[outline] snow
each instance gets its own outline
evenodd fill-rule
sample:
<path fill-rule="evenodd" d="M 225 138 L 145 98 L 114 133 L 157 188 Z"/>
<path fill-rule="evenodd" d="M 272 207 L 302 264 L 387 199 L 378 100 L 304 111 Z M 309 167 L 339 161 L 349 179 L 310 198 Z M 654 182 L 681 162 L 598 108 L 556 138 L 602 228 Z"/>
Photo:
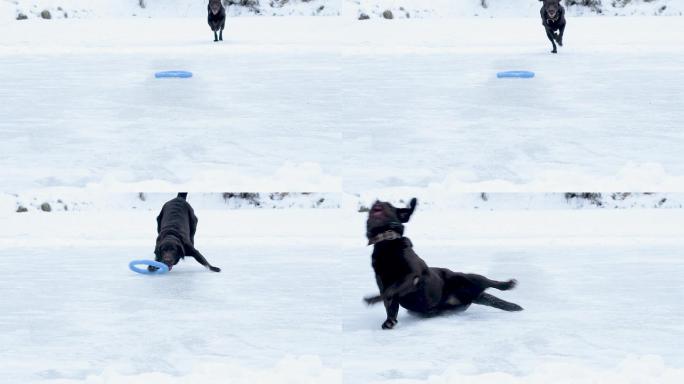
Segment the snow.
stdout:
<path fill-rule="evenodd" d="M 431 265 L 481 273 L 493 278 L 518 278 L 519 288 L 496 295 L 523 305 L 525 311 L 511 314 L 476 305 L 464 313 L 422 320 L 401 310 L 397 328 L 390 332 L 379 329 L 385 315 L 380 307 L 365 307 L 360 298 L 377 291 L 363 234 L 365 214 L 336 209 L 198 209 L 197 245 L 212 263 L 224 268 L 220 274 L 209 273 L 192 260 L 185 260 L 169 274 L 155 277 L 136 275 L 127 269 L 128 260 L 150 256 L 155 234 L 155 211 L 109 209 L 88 211 L 11 213 L 0 215 L 0 269 L 4 270 L 0 290 L 6 293 L 0 305 L 0 339 L 4 381 L 47 384 L 106 383 L 248 383 L 483 383 L 496 377 L 507 383 L 576 382 L 580 383 L 655 382 L 672 383 L 683 374 L 684 356 L 678 342 L 684 335 L 681 284 L 684 209 L 503 211 L 447 210 L 420 206 L 406 229 L 418 252 Z"/>
<path fill-rule="evenodd" d="M 582 190 L 682 192 L 684 167 L 677 143 L 684 139 L 679 123 L 684 117 L 678 101 L 684 81 L 678 72 L 684 63 L 684 27 L 678 18 L 574 18 L 569 21 L 565 45 L 557 56 L 549 54 L 549 43 L 535 18 L 342 21 L 337 18 L 239 18 L 231 22 L 225 43 L 215 45 L 202 19 L 126 19 L 30 21 L 0 26 L 0 34 L 7 37 L 0 44 L 0 70 L 11 75 L 3 80 L 0 128 L 6 136 L 0 144 L 0 178 L 4 191 L 66 186 L 108 185 L 124 191 L 193 190 L 351 192 L 401 187 L 440 188 L 452 191 L 526 192 Z M 502 80 L 495 77 L 497 70 L 530 69 L 538 74 L 533 80 Z M 157 80 L 152 73 L 166 69 L 192 70 L 196 76 L 187 80 Z M 421 153 L 418 159 L 406 153 Z"/>

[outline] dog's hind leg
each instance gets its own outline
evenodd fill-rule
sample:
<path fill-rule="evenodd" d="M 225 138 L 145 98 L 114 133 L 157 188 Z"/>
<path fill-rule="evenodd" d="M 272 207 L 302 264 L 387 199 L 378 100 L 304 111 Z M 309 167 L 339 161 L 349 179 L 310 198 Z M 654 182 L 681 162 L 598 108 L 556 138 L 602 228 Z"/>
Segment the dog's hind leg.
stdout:
<path fill-rule="evenodd" d="M 483 293 L 472 302 L 478 304 L 488 306 L 507 311 L 521 311 L 524 309 L 518 305 L 514 303 L 508 302 L 487 293 Z"/>
<path fill-rule="evenodd" d="M 467 279 L 484 289 L 489 288 L 494 288 L 500 290 L 508 290 L 513 288 L 517 285 L 517 281 L 515 279 L 511 279 L 507 281 L 498 281 L 489 279 L 481 275 L 475 274 L 463 274 Z"/>

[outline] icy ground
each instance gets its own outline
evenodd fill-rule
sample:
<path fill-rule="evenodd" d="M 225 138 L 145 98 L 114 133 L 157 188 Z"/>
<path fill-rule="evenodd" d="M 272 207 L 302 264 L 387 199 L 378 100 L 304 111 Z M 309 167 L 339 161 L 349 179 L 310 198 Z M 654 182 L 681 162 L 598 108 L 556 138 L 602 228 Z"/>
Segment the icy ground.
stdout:
<path fill-rule="evenodd" d="M 6 37 L 0 43 L 0 70 L 8 74 L 0 91 L 0 129 L 3 133 L 0 167 L 1 190 L 20 190 L 30 186 L 39 187 L 59 185 L 79 186 L 105 180 L 146 184 L 139 190 L 154 190 L 155 180 L 177 184 L 192 184 L 201 190 L 268 191 L 340 190 L 340 180 L 328 175 L 338 175 L 340 132 L 333 124 L 338 120 L 339 56 L 328 45 L 328 33 L 319 33 L 325 24 L 296 19 L 243 19 L 231 21 L 223 43 L 215 44 L 211 32 L 203 19 L 141 20 L 56 20 L 52 25 L 33 21 L 0 26 L 0 34 Z M 155 80 L 156 70 L 186 69 L 195 73 L 191 80 Z"/>
<path fill-rule="evenodd" d="M 205 191 L 361 191 L 402 186 L 424 187 L 437 184 L 468 191 L 526 190 L 531 191 L 602 190 L 682 191 L 684 170 L 681 92 L 684 87 L 684 25 L 679 18 L 571 18 L 566 33 L 566 44 L 557 56 L 549 54 L 550 45 L 537 18 L 394 20 L 355 21 L 338 18 L 231 18 L 224 43 L 214 44 L 203 19 L 31 20 L 0 25 L 0 71 L 5 74 L 0 89 L 0 191 L 14 191 L 52 186 L 123 185 L 128 191 L 187 189 Z M 153 72 L 168 69 L 188 69 L 196 75 L 190 80 L 154 80 Z M 495 72 L 514 69 L 534 70 L 538 76 L 531 80 L 497 80 Z"/>
<path fill-rule="evenodd" d="M 365 215 L 334 210 L 199 210 L 198 246 L 212 262 L 224 269 L 220 274 L 209 273 L 188 259 L 167 275 L 155 277 L 135 275 L 125 267 L 130 259 L 150 256 L 154 238 L 154 211 L 35 212 L 0 215 L 0 293 L 0 355 L 3 383 L 326 383 L 526 383 L 594 383 L 603 377 L 602 383 L 678 383 L 684 373 L 684 354 L 679 344 L 684 336 L 681 250 L 684 243 L 684 210 L 469 211 L 420 208 L 406 228 L 418 253 L 432 265 L 479 273 L 498 279 L 514 277 L 521 282 L 517 289 L 497 295 L 523 305 L 525 312 L 507 313 L 473 305 L 466 313 L 421 320 L 401 310 L 396 330 L 382 331 L 383 308 L 363 306 L 361 298 L 376 291 L 363 234 Z"/>
<path fill-rule="evenodd" d="M 551 48 L 538 19 L 449 19 L 376 21 L 355 24 L 351 31 L 358 44 L 345 50 L 342 64 L 347 119 L 343 120 L 346 145 L 343 178 L 346 191 L 440 184 L 468 191 L 477 183 L 481 192 L 505 189 L 538 191 L 603 190 L 681 190 L 683 186 L 661 185 L 671 175 L 684 175 L 684 160 L 679 149 L 684 142 L 684 132 L 680 128 L 684 113 L 679 101 L 684 82 L 679 73 L 684 64 L 684 24 L 676 18 L 569 18 L 564 45 L 556 56 L 549 53 Z M 496 71 L 522 69 L 534 71 L 537 77 L 529 81 L 496 79 Z"/>

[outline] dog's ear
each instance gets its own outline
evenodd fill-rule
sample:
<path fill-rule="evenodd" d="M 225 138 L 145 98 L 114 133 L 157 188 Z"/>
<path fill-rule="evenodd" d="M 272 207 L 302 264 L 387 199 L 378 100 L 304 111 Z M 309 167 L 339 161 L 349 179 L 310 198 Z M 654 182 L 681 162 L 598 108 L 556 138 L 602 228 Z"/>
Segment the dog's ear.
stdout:
<path fill-rule="evenodd" d="M 417 205 L 417 200 L 416 198 L 412 198 L 409 203 L 408 207 L 406 208 L 397 209 L 397 216 L 402 223 L 404 223 L 408 222 L 415 209 Z"/>

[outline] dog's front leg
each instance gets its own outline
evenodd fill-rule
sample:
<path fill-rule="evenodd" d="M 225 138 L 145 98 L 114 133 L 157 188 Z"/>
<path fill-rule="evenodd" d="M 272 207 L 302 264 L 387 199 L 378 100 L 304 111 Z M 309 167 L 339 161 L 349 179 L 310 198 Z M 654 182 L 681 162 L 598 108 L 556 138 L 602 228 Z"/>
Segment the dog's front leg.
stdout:
<path fill-rule="evenodd" d="M 420 282 L 420 276 L 416 275 L 410 275 L 402 281 L 394 284 L 390 286 L 383 292 L 382 291 L 382 296 L 388 299 L 393 299 L 398 298 L 414 291 Z"/>
<path fill-rule="evenodd" d="M 382 323 L 382 329 L 392 329 L 396 325 L 398 321 L 397 319 L 399 307 L 399 301 L 395 297 L 391 299 L 385 299 L 384 302 L 386 310 L 387 315 L 387 319 Z"/>
<path fill-rule="evenodd" d="M 420 282 L 420 276 L 413 276 L 404 280 L 403 282 L 394 284 L 390 286 L 386 289 L 379 295 L 365 297 L 364 300 L 368 305 L 373 305 L 383 301 L 396 299 L 415 290 L 417 286 Z"/>
<path fill-rule="evenodd" d="M 546 33 L 548 38 L 551 42 L 553 47 L 553 51 L 552 49 L 551 53 L 557 53 L 557 49 L 556 44 L 554 39 L 554 35 L 550 28 L 549 27 L 545 27 Z"/>
<path fill-rule="evenodd" d="M 563 36 L 565 27 L 565 23 L 564 23 L 560 26 L 559 30 L 559 34 L 557 39 L 558 45 L 563 46 Z"/>
<path fill-rule="evenodd" d="M 214 32 L 214 40 L 215 42 L 219 41 L 218 38 L 217 32 L 216 30 L 212 31 Z"/>

